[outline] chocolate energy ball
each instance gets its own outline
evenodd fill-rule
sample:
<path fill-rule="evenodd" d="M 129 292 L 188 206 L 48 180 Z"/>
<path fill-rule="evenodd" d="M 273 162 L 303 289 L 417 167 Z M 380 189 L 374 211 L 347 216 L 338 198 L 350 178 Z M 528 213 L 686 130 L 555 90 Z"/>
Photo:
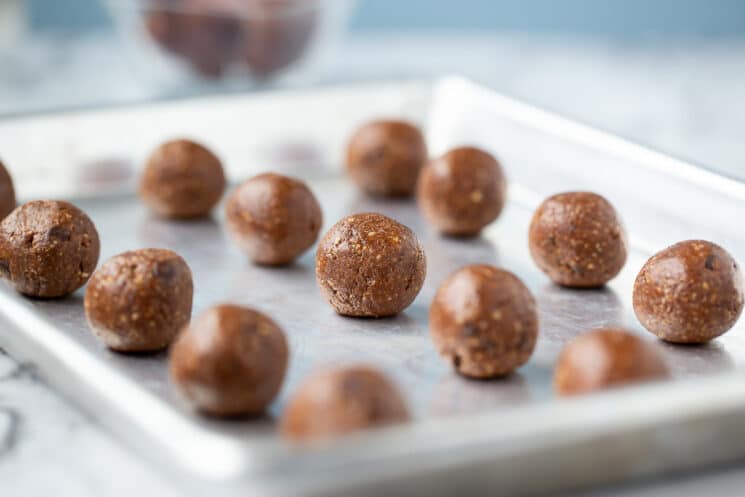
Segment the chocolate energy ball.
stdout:
<path fill-rule="evenodd" d="M 274 173 L 265 173 L 250 179 L 237 188 L 228 199 L 226 206 L 227 224 L 234 239 L 253 261 L 260 264 L 275 265 L 287 264 L 293 261 L 315 243 L 322 224 L 322 213 L 318 202 L 310 189 L 301 181 Z"/>
<path fill-rule="evenodd" d="M 158 44 L 169 52 L 178 56 L 191 65 L 194 70 L 208 78 L 217 78 L 223 74 L 237 55 L 241 40 L 240 11 L 232 0 L 153 0 L 148 10 L 143 14 L 146 31 Z"/>
<path fill-rule="evenodd" d="M 574 395 L 658 379 L 668 376 L 668 368 L 653 346 L 634 334 L 622 329 L 607 328 L 592 331 L 576 338 L 565 347 L 560 355 L 555 371 L 554 382 L 556 392 L 561 395 Z"/>
<path fill-rule="evenodd" d="M 636 278 L 633 293 L 633 306 L 637 317 L 645 328 L 663 340 L 679 343 L 703 343 L 718 337 L 734 326 L 742 312 L 744 299 L 742 275 L 736 262 L 728 252 L 714 243 L 701 240 L 691 240 L 677 243 L 661 251 L 647 261 Z"/>
<path fill-rule="evenodd" d="M 188 140 L 176 140 L 162 144 L 150 156 L 141 177 L 139 189 L 140 197 L 153 211 L 162 216 L 172 218 L 193 218 L 207 215 L 219 201 L 225 189 L 226 181 L 220 160 L 204 146 Z"/>
<path fill-rule="evenodd" d="M 99 257 L 100 245 L 98 233 L 93 223 L 85 213 L 70 203 L 62 201 L 31 201 L 17 208 L 0 223 L 0 275 L 10 281 L 18 292 L 31 297 L 52 298 L 67 296 L 85 284 L 96 267 Z"/>
<path fill-rule="evenodd" d="M 12 179 L 1 160 L 0 163 L 0 221 L 16 208 L 16 201 L 15 192 Z"/>
<path fill-rule="evenodd" d="M 568 287 L 589 288 L 602 286 L 617 275 L 623 267 L 627 257 L 626 236 L 621 220 L 612 205 L 602 196 L 588 192 L 569 192 L 551 196 L 542 203 L 533 215 L 529 231 L 529 245 L 531 254 L 536 264 L 554 283 Z"/>
<path fill-rule="evenodd" d="M 322 371 L 306 379 L 291 399 L 282 418 L 281 429 L 283 436 L 294 441 L 306 441 L 332 438 L 371 428 L 403 423 L 409 420 L 409 414 L 405 403 L 397 388 L 381 373 L 375 369 L 365 366 L 347 366 Z"/>
<path fill-rule="evenodd" d="M 206 310 L 182 332 L 172 346 L 170 357 L 170 374 L 173 382 L 191 404 L 203 413 L 216 416 L 260 415 L 276 396 L 281 387 L 288 364 L 288 346 L 283 331 L 270 318 L 255 310 L 233 305 L 219 305 Z"/>
<path fill-rule="evenodd" d="M 471 147 L 464 147 L 451 150 L 442 156 L 429 162 L 423 169 L 418 186 L 418 203 L 427 220 L 443 234 L 457 236 L 473 236 L 479 234 L 483 228 L 498 218 L 503 208 L 506 198 L 506 181 L 500 165 L 496 159 L 485 151 Z"/>
<path fill-rule="evenodd" d="M 425 141 L 420 130 L 415 126 L 404 121 L 382 120 L 368 123 L 357 130 L 349 141 L 347 151 L 347 171 L 355 183 L 367 193 L 380 196 L 409 196 L 414 192 L 421 168 L 427 159 L 427 150 Z"/>
<path fill-rule="evenodd" d="M 424 282 L 426 271 L 425 253 L 415 234 L 407 227 L 383 215 L 375 213 L 361 213 L 343 218 L 328 231 L 319 244 L 316 256 L 316 276 L 322 294 L 338 314 L 359 317 L 381 317 L 395 315 L 410 305 L 418 294 Z"/>
<path fill-rule="evenodd" d="M 536 345 L 539 325 L 536 303 L 530 292 L 514 274 L 488 265 L 470 265 L 457 271 L 445 280 L 438 290 L 430 308 L 429 316 L 431 337 L 440 355 L 452 364 L 453 368 L 462 375 L 475 378 L 492 378 L 507 375 L 528 361 Z"/>
<path fill-rule="evenodd" d="M 191 272 L 185 261 L 176 253 L 163 249 L 143 249 L 122 253 L 108 260 L 92 276 L 87 288 L 84 303 L 87 320 L 93 333 L 111 349 L 123 352 L 150 352 L 160 350 L 168 346 L 177 334 L 190 320 L 192 307 L 193 285 Z"/>
<path fill-rule="evenodd" d="M 319 0 L 254 0 L 255 14 L 247 16 L 243 22 L 243 44 L 244 60 L 255 77 L 268 77 L 285 68 L 300 58 L 309 46 L 318 25 L 318 16 L 320 8 Z"/>
<path fill-rule="evenodd" d="M 265 78 L 273 75 L 298 60 L 310 45 L 317 27 L 320 4 L 317 0 L 150 0 L 148 10 L 143 14 L 145 30 L 158 45 L 189 64 L 195 71 L 208 78 L 219 78 L 234 66 L 242 64 L 256 77 Z"/>

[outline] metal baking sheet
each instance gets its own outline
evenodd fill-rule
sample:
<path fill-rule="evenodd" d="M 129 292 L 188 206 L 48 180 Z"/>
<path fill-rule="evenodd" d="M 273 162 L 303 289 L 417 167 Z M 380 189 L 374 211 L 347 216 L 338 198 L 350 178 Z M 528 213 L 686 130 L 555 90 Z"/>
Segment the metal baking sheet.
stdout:
<path fill-rule="evenodd" d="M 22 197 L 71 197 L 95 221 L 102 239 L 102 261 L 119 252 L 140 247 L 167 247 L 185 256 L 195 278 L 195 314 L 215 303 L 230 301 L 257 307 L 275 318 L 288 334 L 291 351 L 290 373 L 279 397 L 262 420 L 220 421 L 202 418 L 189 410 L 168 385 L 165 354 L 129 356 L 107 351 L 89 332 L 82 312 L 82 290 L 64 300 L 43 301 L 23 299 L 4 285 L 0 289 L 0 344 L 18 358 L 32 360 L 47 379 L 125 441 L 175 474 L 191 492 L 217 494 L 297 495 L 299 491 L 328 495 L 352 492 L 430 494 L 489 489 L 492 494 L 535 494 L 697 466 L 745 456 L 745 431 L 745 390 L 742 386 L 745 343 L 743 323 L 706 347 L 677 347 L 657 341 L 641 329 L 630 308 L 632 280 L 650 253 L 683 238 L 707 238 L 722 244 L 740 261 L 745 260 L 745 232 L 737 228 L 745 195 L 743 184 L 499 95 L 455 76 L 432 82 L 371 85 L 263 95 L 217 97 L 128 108 L 96 110 L 1 121 L 0 150 L 16 176 Z M 172 136 L 192 136 L 220 152 L 234 182 L 270 168 L 306 178 L 323 205 L 325 229 L 349 212 L 380 211 L 412 227 L 424 243 L 429 269 L 424 288 L 413 305 L 398 317 L 378 320 L 339 318 L 321 298 L 315 284 L 312 249 L 290 268 L 254 267 L 230 242 L 222 227 L 222 213 L 197 222 L 170 222 L 151 216 L 130 193 L 138 166 L 152 145 Z M 341 156 L 348 133 L 364 120 L 384 116 L 403 116 L 424 125 L 433 155 L 459 144 L 476 144 L 498 155 L 510 180 L 509 203 L 503 215 L 479 238 L 467 241 L 442 238 L 426 227 L 411 200 L 373 200 L 358 193 L 342 175 Z M 437 356 L 427 333 L 427 308 L 439 283 L 453 270 L 476 261 L 506 267 L 521 277 L 538 298 L 542 331 L 532 360 L 511 377 L 495 381 L 470 381 L 457 376 Z M 554 287 L 534 266 L 527 251 L 527 228 L 533 208 L 549 193 L 579 189 L 596 190 L 609 198 L 622 214 L 630 234 L 631 254 L 624 270 L 606 289 L 576 291 Z M 409 425 L 365 433 L 313 449 L 290 448 L 275 436 L 274 423 L 298 382 L 316 367 L 361 360 L 383 368 L 402 388 L 416 419 Z M 556 399 L 551 387 L 553 365 L 562 346 L 579 333 L 605 324 L 634 328 L 662 351 L 675 375 L 672 381 L 567 400 Z"/>

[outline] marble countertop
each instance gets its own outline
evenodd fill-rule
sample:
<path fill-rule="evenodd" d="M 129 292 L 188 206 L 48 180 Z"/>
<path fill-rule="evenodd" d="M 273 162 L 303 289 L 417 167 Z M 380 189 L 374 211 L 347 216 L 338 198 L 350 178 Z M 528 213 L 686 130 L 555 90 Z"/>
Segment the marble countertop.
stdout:
<path fill-rule="evenodd" d="M 742 136 L 745 125 L 745 40 L 638 44 L 531 38 L 517 35 L 466 35 L 433 33 L 414 36 L 370 35 L 348 41 L 324 81 L 331 82 L 391 78 L 427 77 L 449 73 L 460 73 L 501 91 L 734 176 L 745 177 L 745 148 Z M 183 496 L 183 491 L 128 449 L 121 446 L 95 423 L 38 379 L 32 365 L 22 364 L 0 351 L 0 494 L 13 496 L 98 497 L 134 495 Z M 0 115 L 58 107 L 128 102 L 154 98 L 154 92 L 135 81 L 114 40 L 104 34 L 81 39 L 41 39 L 11 53 L 0 53 Z M 735 465 L 669 479 L 659 479 L 589 492 L 592 497 L 647 497 L 668 495 L 721 497 L 739 494 L 745 485 L 745 465 Z M 92 77 L 89 67 L 98 68 Z"/>

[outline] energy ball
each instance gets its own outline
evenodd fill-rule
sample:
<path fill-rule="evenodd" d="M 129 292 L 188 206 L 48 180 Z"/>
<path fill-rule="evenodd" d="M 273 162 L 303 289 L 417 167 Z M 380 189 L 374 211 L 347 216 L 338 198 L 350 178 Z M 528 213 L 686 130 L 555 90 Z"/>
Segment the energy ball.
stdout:
<path fill-rule="evenodd" d="M 15 192 L 12 179 L 3 163 L 0 160 L 0 221 L 16 208 L 16 201 Z"/>
<path fill-rule="evenodd" d="M 397 388 L 381 373 L 375 369 L 365 366 L 347 366 L 322 371 L 305 380 L 290 401 L 284 413 L 281 425 L 281 430 L 284 437 L 296 441 L 306 441 L 332 438 L 371 428 L 403 423 L 409 420 L 409 414 L 405 403 Z"/>
<path fill-rule="evenodd" d="M 736 262 L 728 252 L 714 243 L 701 240 L 681 241 L 661 251 L 647 261 L 636 278 L 633 293 L 633 305 L 636 316 L 645 328 L 663 340 L 678 343 L 703 343 L 718 337 L 733 327 L 742 312 L 744 299 L 742 275 Z"/>
<path fill-rule="evenodd" d="M 31 297 L 46 298 L 55 298 L 69 295 L 86 283 L 97 265 L 100 249 L 98 233 L 92 221 L 83 211 L 66 201 L 31 201 L 17 208 L 0 223 L 0 275 L 10 281 L 18 292 Z"/>
<path fill-rule="evenodd" d="M 265 173 L 250 179 L 238 187 L 231 195 L 226 203 L 227 225 L 234 239 L 255 263 L 270 265 L 283 265 L 292 262 L 316 242 L 322 223 L 322 213 L 319 204 L 311 190 L 301 181 L 274 173 Z"/>
<path fill-rule="evenodd" d="M 261 9 L 260 15 L 246 16 L 243 22 L 243 46 L 244 60 L 254 76 L 258 78 L 267 78 L 286 68 L 303 56 L 309 47 L 318 26 L 321 7 L 319 0 L 261 0 L 257 2 Z"/>
<path fill-rule="evenodd" d="M 489 153 L 473 147 L 460 147 L 452 150 L 440 157 L 429 162 L 422 171 L 418 186 L 418 201 L 420 208 L 427 220 L 445 235 L 458 236 L 477 236 L 483 228 L 498 218 L 504 206 L 506 198 L 506 180 L 499 162 Z"/>
<path fill-rule="evenodd" d="M 160 350 L 168 346 L 183 327 L 188 324 L 191 317 L 193 294 L 193 285 L 191 272 L 185 261 L 177 253 L 163 249 L 141 249 L 120 254 L 108 260 L 92 276 L 87 289 L 84 302 L 86 316 L 92 332 L 110 348 L 122 352 L 151 352 Z"/>
<path fill-rule="evenodd" d="M 219 305 L 206 310 L 180 334 L 172 346 L 170 357 L 170 375 L 174 384 L 194 407 L 205 414 L 216 416 L 260 415 L 277 395 L 281 387 L 288 364 L 288 346 L 283 332 L 275 322 L 265 315 L 252 309 L 233 305 Z"/>
<path fill-rule="evenodd" d="M 230 66 L 232 61 L 236 56 L 241 40 L 240 12 L 232 0 L 152 0 L 143 14 L 143 18 L 145 30 L 155 42 L 170 53 L 179 57 L 201 75 L 208 78 L 219 78 Z"/>
<path fill-rule="evenodd" d="M 469 265 L 457 271 L 446 279 L 438 290 L 431 306 L 429 316 L 431 337 L 440 355 L 452 364 L 453 368 L 462 375 L 474 378 L 493 378 L 507 375 L 528 361 L 536 345 L 539 323 L 535 299 L 523 283 L 512 273 L 487 265 Z"/>
<path fill-rule="evenodd" d="M 661 357 L 651 344 L 632 333 L 622 329 L 607 328 L 592 331 L 576 338 L 565 347 L 561 353 L 555 370 L 554 385 L 557 393 L 565 396 L 585 393 L 663 378 L 668 375 L 668 368 Z"/>
<path fill-rule="evenodd" d="M 410 196 L 415 190 L 420 171 L 427 159 L 427 150 L 425 141 L 420 130 L 415 126 L 404 121 L 382 120 L 368 123 L 357 130 L 349 141 L 347 152 L 347 170 L 351 178 L 363 191 L 376 196 Z"/>
<path fill-rule="evenodd" d="M 319 244 L 316 256 L 316 276 L 322 294 L 336 312 L 342 315 L 360 317 L 381 317 L 394 315 L 402 311 L 412 303 L 422 287 L 426 272 L 426 261 L 423 249 L 415 234 L 407 227 L 383 215 L 375 213 L 361 213 L 343 218 L 328 231 Z"/>
<path fill-rule="evenodd" d="M 627 258 L 626 236 L 621 220 L 612 205 L 602 196 L 588 192 L 569 192 L 551 196 L 542 203 L 533 215 L 529 230 L 529 245 L 531 254 L 537 266 L 556 284 L 568 287 L 587 288 L 600 287 L 616 276 L 622 270 Z"/>
<path fill-rule="evenodd" d="M 162 144 L 150 156 L 141 177 L 139 188 L 140 198 L 158 215 L 170 218 L 193 218 L 207 215 L 219 201 L 226 187 L 226 180 L 220 160 L 204 146 L 188 140 L 176 140 Z"/>

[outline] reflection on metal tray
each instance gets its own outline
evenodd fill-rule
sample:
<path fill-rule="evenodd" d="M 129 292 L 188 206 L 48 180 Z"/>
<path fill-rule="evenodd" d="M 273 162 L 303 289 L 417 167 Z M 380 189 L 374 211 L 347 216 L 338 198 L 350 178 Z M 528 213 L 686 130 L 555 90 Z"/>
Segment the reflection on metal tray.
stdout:
<path fill-rule="evenodd" d="M 165 355 L 129 357 L 107 351 L 88 332 L 82 309 L 82 292 L 61 301 L 29 301 L 0 288 L 1 344 L 17 356 L 33 360 L 45 376 L 125 440 L 180 474 L 191 490 L 294 495 L 299 490 L 328 494 L 352 491 L 442 493 L 488 487 L 509 495 L 562 489 L 710 463 L 745 455 L 745 440 L 730 434 L 745 427 L 745 395 L 739 370 L 745 360 L 745 335 L 742 324 L 714 343 L 700 347 L 677 347 L 655 342 L 674 370 L 674 379 L 664 384 L 643 386 L 569 400 L 555 400 L 551 387 L 552 369 L 561 346 L 579 333 L 601 325 L 621 325 L 643 333 L 629 308 L 633 277 L 651 252 L 681 239 L 697 237 L 715 240 L 745 261 L 745 234 L 730 227 L 745 198 L 745 186 L 668 157 L 502 97 L 456 77 L 433 83 L 379 85 L 241 97 L 235 96 L 14 120 L 0 123 L 0 145 L 9 164 L 28 169 L 19 182 L 20 195 L 72 195 L 96 222 L 102 238 L 103 259 L 127 249 L 149 246 L 173 248 L 186 258 L 195 276 L 195 313 L 223 300 L 252 305 L 272 315 L 289 334 L 292 360 L 286 385 L 264 420 L 215 422 L 193 415 L 173 393 L 167 382 Z M 120 157 L 120 164 L 139 164 L 153 144 L 176 135 L 194 136 L 220 152 L 234 181 L 269 168 L 305 177 L 323 205 L 326 228 L 347 213 L 376 210 L 412 226 L 425 244 L 429 271 L 423 292 L 406 312 L 392 319 L 358 320 L 338 317 L 321 299 L 315 284 L 312 250 L 289 268 L 271 269 L 251 266 L 223 234 L 221 217 L 190 223 L 154 219 L 129 193 L 90 196 L 103 187 L 96 166 Z M 361 195 L 341 176 L 341 154 L 348 132 L 367 118 L 393 115 L 418 120 L 426 129 L 433 154 L 464 142 L 485 147 L 500 157 L 510 180 L 510 203 L 500 219 L 476 240 L 442 239 L 426 227 L 412 201 L 372 200 Z M 517 373 L 501 381 L 477 382 L 457 377 L 435 353 L 427 332 L 427 307 L 439 283 L 452 271 L 474 261 L 503 266 L 520 275 L 536 296 L 541 310 L 541 334 L 533 359 Z M 273 424 L 288 396 L 307 372 L 324 364 L 363 360 L 378 365 L 393 377 L 405 393 L 416 418 L 410 425 L 362 434 L 313 450 L 291 449 L 276 437 Z M 625 269 L 605 290 L 575 291 L 554 287 L 532 264 L 527 249 L 527 228 L 533 208 L 547 194 L 570 189 L 588 189 L 601 192 L 613 201 L 626 221 L 633 249 Z M 136 174 L 128 165 L 102 183 L 111 191 L 126 192 Z M 36 174 L 53 160 L 65 167 L 65 180 Z"/>

